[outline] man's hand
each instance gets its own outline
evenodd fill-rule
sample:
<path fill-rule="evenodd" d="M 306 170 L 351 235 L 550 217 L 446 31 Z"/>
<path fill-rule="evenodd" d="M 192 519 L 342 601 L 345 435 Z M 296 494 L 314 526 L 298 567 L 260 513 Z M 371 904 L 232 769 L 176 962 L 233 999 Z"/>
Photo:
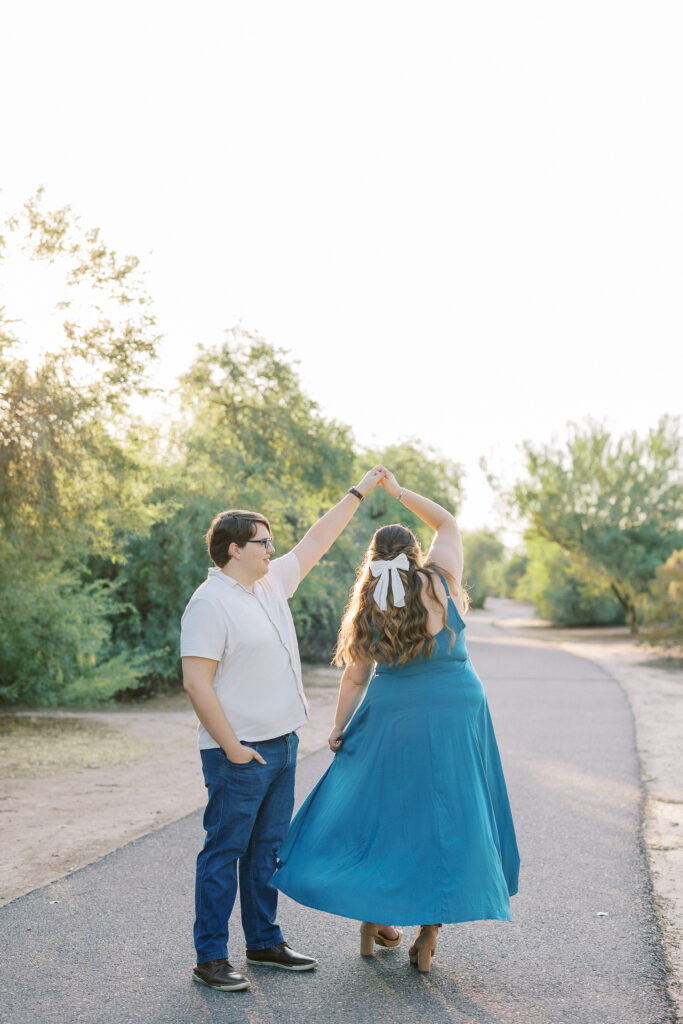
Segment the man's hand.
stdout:
<path fill-rule="evenodd" d="M 358 507 L 359 501 L 357 497 L 347 493 L 341 500 L 310 528 L 300 542 L 293 548 L 300 566 L 301 581 L 331 546 L 351 519 Z M 363 497 L 373 489 L 381 480 L 385 471 L 383 466 L 379 465 L 368 471 L 355 488 Z"/>
<path fill-rule="evenodd" d="M 378 482 L 393 498 L 398 498 L 401 488 L 397 482 L 395 477 L 391 471 L 383 467 L 384 470 L 382 478 Z"/>
<path fill-rule="evenodd" d="M 367 472 L 360 482 L 356 485 L 355 489 L 359 491 L 364 496 L 368 494 L 377 484 L 381 482 L 386 470 L 382 465 L 377 465 Z"/>
<path fill-rule="evenodd" d="M 226 756 L 231 763 L 238 764 L 247 764 L 253 759 L 264 765 L 268 762 L 254 749 L 244 745 L 240 745 L 239 750 L 232 751 L 232 756 L 225 750 Z"/>
<path fill-rule="evenodd" d="M 342 736 L 343 730 L 335 726 L 332 730 L 328 737 L 328 744 L 332 752 L 336 754 L 342 745 Z"/>

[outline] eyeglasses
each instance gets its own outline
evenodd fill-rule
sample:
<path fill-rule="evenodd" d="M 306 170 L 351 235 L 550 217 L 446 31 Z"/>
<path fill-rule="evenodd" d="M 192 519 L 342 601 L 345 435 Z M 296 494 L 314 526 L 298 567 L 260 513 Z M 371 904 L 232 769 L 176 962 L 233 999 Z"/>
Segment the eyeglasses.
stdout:
<path fill-rule="evenodd" d="M 255 539 L 248 540 L 247 543 L 258 544 L 263 545 L 264 551 L 267 551 L 269 545 L 272 545 L 272 538 L 268 536 L 263 538 Z"/>

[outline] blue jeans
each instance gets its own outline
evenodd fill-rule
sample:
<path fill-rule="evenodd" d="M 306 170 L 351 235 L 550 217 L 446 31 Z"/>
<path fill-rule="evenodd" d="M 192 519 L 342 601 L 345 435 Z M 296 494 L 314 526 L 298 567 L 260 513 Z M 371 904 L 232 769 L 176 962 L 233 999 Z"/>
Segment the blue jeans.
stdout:
<path fill-rule="evenodd" d="M 294 805 L 294 783 L 298 738 L 294 732 L 276 739 L 246 744 L 259 752 L 267 763 L 263 765 L 254 759 L 242 765 L 231 763 L 221 748 L 201 750 L 202 766 L 209 797 L 203 821 L 206 832 L 205 844 L 197 859 L 194 938 L 198 963 L 228 956 L 228 922 L 236 899 L 238 860 L 242 925 L 248 950 L 264 949 L 284 941 L 276 921 L 278 893 L 269 883 L 276 869 L 276 854 L 288 831 Z"/>

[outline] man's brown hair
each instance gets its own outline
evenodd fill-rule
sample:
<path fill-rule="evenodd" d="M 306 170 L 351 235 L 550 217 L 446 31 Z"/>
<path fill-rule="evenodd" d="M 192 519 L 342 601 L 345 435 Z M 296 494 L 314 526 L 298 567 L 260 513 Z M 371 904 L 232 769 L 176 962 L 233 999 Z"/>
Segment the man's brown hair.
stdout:
<path fill-rule="evenodd" d="M 220 513 L 214 517 L 206 536 L 207 544 L 210 556 L 215 565 L 222 568 L 230 561 L 229 547 L 231 543 L 235 543 L 240 547 L 244 547 L 247 542 L 254 537 L 257 531 L 257 524 L 265 524 L 270 534 L 271 530 L 269 521 L 265 516 L 245 510 L 229 510 Z"/>

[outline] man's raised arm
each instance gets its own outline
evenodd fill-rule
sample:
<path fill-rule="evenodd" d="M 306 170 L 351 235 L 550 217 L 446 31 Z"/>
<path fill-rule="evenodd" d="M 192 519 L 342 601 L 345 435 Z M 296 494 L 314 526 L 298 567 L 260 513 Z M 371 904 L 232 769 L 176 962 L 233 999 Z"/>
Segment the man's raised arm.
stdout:
<path fill-rule="evenodd" d="M 383 466 L 379 465 L 370 470 L 354 488 L 362 496 L 360 499 L 350 492 L 324 515 L 310 528 L 302 539 L 293 549 L 300 566 L 302 580 L 328 550 L 350 521 L 362 498 L 372 490 L 383 477 L 385 470 Z"/>

